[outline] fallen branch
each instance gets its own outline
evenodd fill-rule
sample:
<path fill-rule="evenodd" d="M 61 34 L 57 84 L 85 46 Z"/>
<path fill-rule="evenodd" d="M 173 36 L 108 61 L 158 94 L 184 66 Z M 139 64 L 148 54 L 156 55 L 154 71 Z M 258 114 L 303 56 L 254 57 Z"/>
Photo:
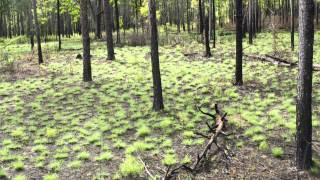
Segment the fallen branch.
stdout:
<path fill-rule="evenodd" d="M 209 151 L 214 143 L 217 146 L 218 150 L 223 151 L 224 154 L 226 158 L 230 158 L 229 157 L 228 153 L 225 152 L 225 149 L 221 148 L 218 144 L 217 140 L 219 136 L 225 134 L 225 132 L 223 132 L 223 130 L 227 121 L 226 117 L 228 113 L 222 113 L 219 109 L 217 103 L 215 106 L 216 115 L 215 115 L 202 111 L 200 107 L 198 107 L 199 111 L 204 114 L 209 116 L 210 117 L 214 120 L 215 120 L 215 126 L 212 126 L 208 123 L 206 123 L 209 129 L 209 132 L 213 134 L 210 135 L 206 135 L 202 133 L 196 132 L 195 133 L 195 134 L 210 140 L 208 142 L 200 154 L 197 155 L 197 159 L 196 160 L 190 167 L 185 164 L 179 166 L 171 170 L 171 167 L 168 167 L 164 179 L 167 180 L 171 179 L 181 170 L 185 170 L 189 172 L 194 174 L 199 168 L 201 163 L 208 155 Z"/>
<path fill-rule="evenodd" d="M 269 62 L 273 64 L 282 66 L 291 67 L 297 67 L 298 65 L 298 63 L 296 62 L 291 62 L 287 60 L 282 59 L 278 57 L 272 56 L 267 54 L 265 55 L 256 55 L 252 54 L 250 55 L 244 55 L 244 57 L 246 57 L 250 59 L 257 59 L 265 62 Z M 313 66 L 313 70 L 316 71 L 320 71 L 320 64 L 314 64 Z"/>
<path fill-rule="evenodd" d="M 150 171 L 149 171 L 147 166 L 145 162 L 140 158 L 140 155 L 138 158 L 141 162 L 143 165 L 146 172 L 151 178 L 151 179 L 155 179 L 155 176 L 152 175 Z"/>

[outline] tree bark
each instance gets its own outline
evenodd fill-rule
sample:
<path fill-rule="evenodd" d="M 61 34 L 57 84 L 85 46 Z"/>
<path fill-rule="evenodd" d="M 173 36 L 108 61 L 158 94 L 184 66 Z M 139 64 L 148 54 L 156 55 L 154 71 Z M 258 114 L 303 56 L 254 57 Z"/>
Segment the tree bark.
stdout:
<path fill-rule="evenodd" d="M 248 22 L 249 20 L 248 24 L 249 28 L 248 27 L 249 33 L 249 43 L 250 45 L 253 44 L 253 2 L 252 4 L 253 0 L 249 0 L 249 4 L 248 13 L 249 11 L 248 18 Z"/>
<path fill-rule="evenodd" d="M 291 4 L 291 50 L 294 51 L 294 0 L 290 0 Z"/>
<path fill-rule="evenodd" d="M 199 0 L 199 5 L 198 3 L 199 8 L 198 6 L 199 16 L 199 24 L 200 32 L 198 32 L 202 35 L 204 30 L 203 25 L 204 24 L 203 21 L 203 14 L 202 10 L 203 10 L 202 6 L 202 2 L 201 1 L 203 0 Z"/>
<path fill-rule="evenodd" d="M 209 33 L 209 18 L 210 17 L 206 16 L 205 21 L 205 46 L 206 50 L 205 57 L 210 57 L 212 56 L 210 48 L 210 44 Z"/>
<path fill-rule="evenodd" d="M 314 30 L 314 0 L 299 0 L 299 36 L 300 40 L 299 44 L 300 48 L 299 57 L 299 68 L 297 88 L 298 92 L 297 101 L 297 112 L 296 121 L 297 125 L 296 146 L 296 158 L 297 168 L 301 170 L 304 169 L 310 169 L 312 162 L 312 78 L 313 56 Z"/>
<path fill-rule="evenodd" d="M 60 18 L 60 0 L 57 0 L 57 26 L 58 42 L 58 49 L 60 52 L 61 48 L 61 29 L 60 25 L 61 27 Z"/>
<path fill-rule="evenodd" d="M 88 0 L 80 0 L 80 11 L 81 25 L 81 29 L 83 48 L 83 81 L 86 82 L 92 81 L 91 63 L 90 50 L 90 40 L 89 31 L 88 12 Z"/>
<path fill-rule="evenodd" d="M 242 84 L 243 86 L 242 68 L 243 49 L 242 44 L 242 23 L 243 19 L 242 0 L 235 0 L 236 8 L 236 63 L 235 80 L 235 85 L 241 86 Z"/>
<path fill-rule="evenodd" d="M 33 0 L 33 5 L 34 19 L 36 31 L 37 42 L 38 48 L 38 60 L 39 64 L 42 64 L 43 63 L 43 59 L 41 45 L 40 29 L 40 27 L 39 26 L 37 14 L 37 4 L 36 0 Z"/>
<path fill-rule="evenodd" d="M 113 43 L 113 38 L 112 34 L 113 30 L 112 25 L 113 19 L 111 13 L 112 13 L 111 8 L 111 6 L 109 0 L 105 0 L 105 10 L 106 25 L 107 45 L 108 56 L 108 60 L 113 60 L 115 59 Z"/>
<path fill-rule="evenodd" d="M 96 18 L 96 37 L 97 39 L 101 39 L 102 38 L 101 29 L 101 23 L 102 15 L 101 17 L 102 11 L 102 0 L 97 0 L 96 5 L 97 3 Z"/>
<path fill-rule="evenodd" d="M 156 8 L 156 4 L 155 0 L 149 0 L 149 16 L 150 20 L 151 36 L 151 60 L 152 66 L 153 86 L 153 90 L 154 94 L 153 99 L 153 108 L 155 111 L 159 111 L 163 109 L 164 109 L 162 91 L 161 77 L 159 60 L 158 43 L 158 31 L 157 27 Z"/>
<path fill-rule="evenodd" d="M 117 34 L 116 43 L 121 43 L 120 36 L 120 26 L 119 13 L 118 0 L 116 0 L 114 1 L 115 5 L 115 9 L 116 23 L 116 30 Z"/>

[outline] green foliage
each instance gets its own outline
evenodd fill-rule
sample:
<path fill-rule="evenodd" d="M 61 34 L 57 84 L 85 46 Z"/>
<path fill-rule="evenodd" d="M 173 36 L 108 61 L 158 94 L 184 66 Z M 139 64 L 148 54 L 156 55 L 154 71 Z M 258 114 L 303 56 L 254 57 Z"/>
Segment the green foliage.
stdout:
<path fill-rule="evenodd" d="M 57 174 L 48 174 L 44 176 L 43 179 L 44 180 L 58 180 L 59 179 Z"/>
<path fill-rule="evenodd" d="M 125 160 L 120 164 L 120 171 L 122 175 L 127 176 L 136 176 L 142 173 L 144 168 L 143 164 L 140 163 L 138 159 L 134 157 L 129 155 L 130 156 L 126 156 Z"/>
<path fill-rule="evenodd" d="M 272 149 L 272 155 L 277 158 L 281 158 L 283 156 L 284 152 L 282 148 L 280 147 L 275 147 L 273 148 Z"/>

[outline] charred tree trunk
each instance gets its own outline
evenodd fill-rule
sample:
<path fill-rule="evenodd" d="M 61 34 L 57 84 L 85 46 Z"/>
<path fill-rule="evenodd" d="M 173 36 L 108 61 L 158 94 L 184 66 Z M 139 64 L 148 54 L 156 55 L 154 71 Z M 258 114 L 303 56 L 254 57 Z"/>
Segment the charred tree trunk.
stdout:
<path fill-rule="evenodd" d="M 115 59 L 113 43 L 113 39 L 112 32 L 113 32 L 112 23 L 113 22 L 111 6 L 109 0 L 106 0 L 105 3 L 105 10 L 106 25 L 107 45 L 108 56 L 108 60 L 113 60 Z"/>
<path fill-rule="evenodd" d="M 304 169 L 310 169 L 312 162 L 312 78 L 313 56 L 314 30 L 314 0 L 299 0 L 299 36 L 300 40 L 299 47 L 300 45 L 299 60 L 299 68 L 297 88 L 298 89 L 297 104 L 297 118 L 296 116 L 297 129 L 296 142 L 297 140 L 296 151 L 296 158 L 297 168 L 301 170 Z"/>
<path fill-rule="evenodd" d="M 114 1 L 115 5 L 115 9 L 116 23 L 116 30 L 117 34 L 116 43 L 121 43 L 120 36 L 120 24 L 119 13 L 118 0 L 116 0 Z"/>
<path fill-rule="evenodd" d="M 61 29 L 60 24 L 61 26 L 60 19 L 60 0 L 57 0 L 57 27 L 58 41 L 58 49 L 60 52 L 61 48 Z"/>
<path fill-rule="evenodd" d="M 91 63 L 90 50 L 90 40 L 89 31 L 88 12 L 88 0 L 80 0 L 80 7 L 81 25 L 81 29 L 83 48 L 83 81 L 85 82 L 92 81 Z"/>
<path fill-rule="evenodd" d="M 242 23 L 243 19 L 242 0 L 235 0 L 236 8 L 236 63 L 235 80 L 235 85 L 241 86 L 243 84 L 242 69 L 243 48 L 242 45 Z"/>
<path fill-rule="evenodd" d="M 28 11 L 28 29 L 30 41 L 31 48 L 32 52 L 34 48 L 34 30 L 33 17 L 31 9 Z"/>
<path fill-rule="evenodd" d="M 205 19 L 205 46 L 206 50 L 205 57 L 210 57 L 212 56 L 210 48 L 210 44 L 209 33 L 209 20 L 208 15 Z"/>
<path fill-rule="evenodd" d="M 215 0 L 212 0 L 212 8 L 213 20 L 212 24 L 213 28 L 212 26 L 213 32 L 213 48 L 216 48 L 216 15 L 215 4 Z"/>
<path fill-rule="evenodd" d="M 36 0 L 33 0 L 33 5 L 34 19 L 36 31 L 37 42 L 38 48 L 38 60 L 39 64 L 42 64 L 43 63 L 43 59 L 41 45 L 40 29 L 40 27 L 39 26 L 37 14 L 37 4 Z"/>
<path fill-rule="evenodd" d="M 248 23 L 249 29 L 248 27 L 249 33 L 248 31 L 249 35 L 249 44 L 253 44 L 253 2 L 252 4 L 253 0 L 249 0 L 248 15 Z"/>
<path fill-rule="evenodd" d="M 95 34 L 97 39 L 101 39 L 102 38 L 101 27 L 101 23 L 102 15 L 101 17 L 102 11 L 102 0 L 97 0 L 97 1 L 96 5 L 97 3 L 96 18 L 96 30 Z"/>
<path fill-rule="evenodd" d="M 294 50 L 294 0 L 290 0 L 291 4 L 291 48 L 293 52 Z"/>
<path fill-rule="evenodd" d="M 203 25 L 204 24 L 203 21 L 203 14 L 202 10 L 203 10 L 202 6 L 202 2 L 201 1 L 203 0 L 199 0 L 199 5 L 198 3 L 199 8 L 198 6 L 199 18 L 199 24 L 200 32 L 198 32 L 202 35 L 204 30 Z"/>
<path fill-rule="evenodd" d="M 153 108 L 155 111 L 159 111 L 163 109 L 164 109 L 162 92 L 161 77 L 159 60 L 158 43 L 158 31 L 157 27 L 156 10 L 156 4 L 155 0 L 149 0 L 149 16 L 150 20 L 151 36 L 151 56 L 152 66 L 153 86 L 154 95 L 153 98 Z"/>

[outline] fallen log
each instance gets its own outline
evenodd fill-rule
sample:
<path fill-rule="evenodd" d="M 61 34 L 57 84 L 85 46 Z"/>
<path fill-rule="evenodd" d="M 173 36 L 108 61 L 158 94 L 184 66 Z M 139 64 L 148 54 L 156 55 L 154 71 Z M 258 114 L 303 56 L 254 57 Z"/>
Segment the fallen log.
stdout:
<path fill-rule="evenodd" d="M 215 115 L 202 111 L 200 107 L 198 107 L 198 109 L 201 113 L 206 115 L 212 118 L 215 122 L 210 125 L 210 123 L 206 123 L 209 129 L 209 133 L 211 133 L 211 135 L 205 135 L 201 133 L 195 132 L 195 135 L 200 135 L 200 137 L 204 138 L 209 140 L 203 150 L 197 156 L 196 161 L 190 166 L 185 165 L 187 164 L 183 164 L 171 170 L 171 167 L 168 167 L 164 178 L 165 180 L 169 180 L 176 176 L 180 170 L 185 170 L 193 174 L 197 171 L 200 166 L 201 162 L 208 156 L 209 151 L 214 143 L 216 145 L 218 150 L 223 152 L 226 156 L 226 157 L 229 156 L 225 153 L 225 149 L 221 148 L 218 144 L 217 140 L 220 135 L 226 134 L 222 131 L 225 129 L 226 122 L 228 121 L 226 117 L 228 113 L 222 113 L 221 109 L 220 111 L 217 104 L 215 106 L 215 110 L 216 114 Z"/>
<path fill-rule="evenodd" d="M 252 54 L 250 55 L 244 55 L 244 57 L 246 57 L 250 59 L 257 59 L 265 62 L 269 62 L 273 64 L 282 66 L 291 67 L 297 67 L 298 65 L 298 63 L 296 62 L 291 62 L 287 60 L 281 59 L 281 58 L 269 55 L 256 55 Z M 320 64 L 314 64 L 313 66 L 313 70 L 316 71 L 320 71 Z"/>

